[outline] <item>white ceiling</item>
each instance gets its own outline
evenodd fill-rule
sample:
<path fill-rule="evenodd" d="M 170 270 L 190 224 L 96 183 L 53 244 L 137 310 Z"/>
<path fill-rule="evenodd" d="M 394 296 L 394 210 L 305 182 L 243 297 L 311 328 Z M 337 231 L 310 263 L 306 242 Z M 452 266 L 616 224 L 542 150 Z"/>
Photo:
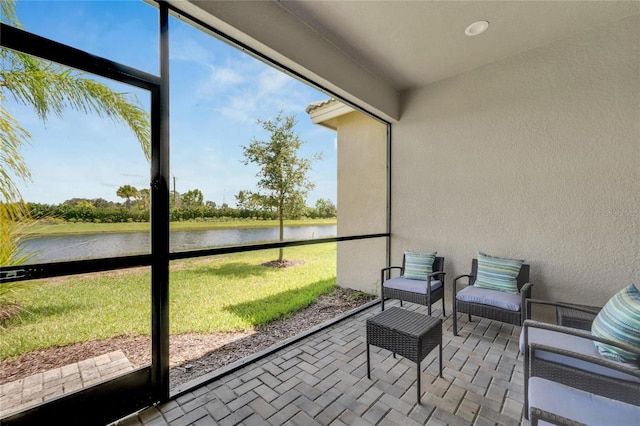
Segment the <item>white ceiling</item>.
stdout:
<path fill-rule="evenodd" d="M 335 94 L 390 121 L 399 120 L 401 92 L 426 85 L 570 36 L 633 15 L 640 14 L 640 1 L 393 1 L 352 0 L 344 1 L 272 0 L 268 1 L 168 0 L 177 8 L 197 18 Z M 490 21 L 487 32 L 475 37 L 464 36 L 464 29 L 476 20 Z"/>
<path fill-rule="evenodd" d="M 286 0 L 278 3 L 363 67 L 398 91 L 416 88 L 531 49 L 548 44 L 585 30 L 638 13 L 640 6 L 639 2 L 570 1 L 290 1 Z M 486 33 L 473 37 L 464 36 L 464 30 L 469 24 L 479 20 L 489 21 L 490 25 Z"/>

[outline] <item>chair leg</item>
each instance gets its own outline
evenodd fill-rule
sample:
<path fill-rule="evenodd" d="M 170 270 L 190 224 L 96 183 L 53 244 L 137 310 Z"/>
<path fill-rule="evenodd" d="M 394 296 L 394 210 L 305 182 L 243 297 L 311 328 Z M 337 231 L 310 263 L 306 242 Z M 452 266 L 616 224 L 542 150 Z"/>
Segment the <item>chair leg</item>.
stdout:
<path fill-rule="evenodd" d="M 428 303 L 428 315 L 430 316 L 432 312 L 432 310 L 431 303 Z"/>
<path fill-rule="evenodd" d="M 384 311 L 385 307 L 385 298 L 383 294 L 381 297 L 381 311 Z"/>
<path fill-rule="evenodd" d="M 442 301 L 443 313 L 443 317 L 447 316 L 446 315 L 445 308 L 445 299 L 443 294 Z"/>
<path fill-rule="evenodd" d="M 458 336 L 457 321 L 457 314 L 454 308 L 453 316 L 452 314 L 453 322 L 453 332 L 454 336 Z"/>
<path fill-rule="evenodd" d="M 457 315 L 456 302 L 454 298 L 453 303 L 452 310 L 453 310 L 452 314 L 453 326 L 453 334 L 454 336 L 458 336 L 457 319 Z"/>
<path fill-rule="evenodd" d="M 468 314 L 468 318 L 469 322 L 472 322 L 472 319 L 471 314 Z"/>
<path fill-rule="evenodd" d="M 401 298 L 400 301 L 400 307 L 403 307 L 403 302 Z"/>
<path fill-rule="evenodd" d="M 528 390 L 528 386 L 525 386 L 525 393 L 523 410 L 523 414 L 525 419 L 530 420 L 529 417 L 528 394 L 527 396 Z"/>

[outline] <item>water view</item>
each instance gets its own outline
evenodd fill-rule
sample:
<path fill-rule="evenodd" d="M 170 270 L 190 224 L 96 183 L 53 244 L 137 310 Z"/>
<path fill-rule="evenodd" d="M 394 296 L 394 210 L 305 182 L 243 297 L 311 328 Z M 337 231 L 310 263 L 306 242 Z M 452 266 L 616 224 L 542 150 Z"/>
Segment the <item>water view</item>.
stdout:
<path fill-rule="evenodd" d="M 43 236 L 22 241 L 23 253 L 31 256 L 28 263 L 44 263 L 95 258 L 111 257 L 150 253 L 150 234 L 146 232 L 135 232 L 130 233 L 67 235 Z M 201 249 L 224 246 L 262 242 L 278 241 L 278 227 L 272 228 L 225 229 L 217 230 L 179 231 L 171 231 L 170 242 L 170 248 L 172 252 Z M 286 240 L 296 240 L 333 237 L 337 235 L 337 225 L 320 225 L 315 226 L 285 227 L 284 236 Z"/>

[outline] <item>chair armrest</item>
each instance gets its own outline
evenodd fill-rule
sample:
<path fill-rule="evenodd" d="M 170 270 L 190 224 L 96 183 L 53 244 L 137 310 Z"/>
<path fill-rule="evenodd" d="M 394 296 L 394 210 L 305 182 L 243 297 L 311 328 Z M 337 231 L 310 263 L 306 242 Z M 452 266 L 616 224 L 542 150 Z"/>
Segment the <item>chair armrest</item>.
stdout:
<path fill-rule="evenodd" d="M 456 295 L 456 291 L 457 283 L 460 279 L 465 278 L 465 277 L 470 279 L 470 278 L 474 277 L 470 274 L 463 274 L 456 276 L 453 280 L 453 287 L 452 285 L 453 290 L 453 294 L 454 296 Z"/>
<path fill-rule="evenodd" d="M 385 272 L 391 273 L 390 272 L 391 270 L 396 269 L 400 269 L 402 275 L 403 269 L 401 266 L 390 266 L 381 269 L 381 284 L 385 281 L 384 276 Z M 390 275 L 387 276 L 390 277 Z"/>
<path fill-rule="evenodd" d="M 470 278 L 472 278 L 472 275 L 470 274 L 461 274 L 463 275 L 459 275 L 454 278 L 454 281 L 458 281 L 460 279 L 465 277 Z"/>
<path fill-rule="evenodd" d="M 454 312 L 455 312 L 456 308 L 456 302 L 457 286 L 457 282 L 461 279 L 467 277 L 465 278 L 471 279 L 473 275 L 469 274 L 463 274 L 455 277 L 452 282 L 452 300 Z"/>

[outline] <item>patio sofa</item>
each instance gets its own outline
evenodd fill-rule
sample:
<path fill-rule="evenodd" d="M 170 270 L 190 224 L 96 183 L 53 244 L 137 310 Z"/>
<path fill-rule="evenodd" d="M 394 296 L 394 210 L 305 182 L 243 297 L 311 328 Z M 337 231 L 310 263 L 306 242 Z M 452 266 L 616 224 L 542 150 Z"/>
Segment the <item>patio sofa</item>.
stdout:
<path fill-rule="evenodd" d="M 520 350 L 524 355 L 524 389 L 525 417 L 529 417 L 532 425 L 542 421 L 554 424 L 596 424 L 609 425 L 640 424 L 640 347 L 635 339 L 638 335 L 635 327 L 629 334 L 632 344 L 600 336 L 596 326 L 594 332 L 526 319 L 524 323 L 520 339 Z M 625 324 L 635 326 L 634 319 L 640 318 L 637 302 L 639 294 L 634 287 L 636 300 L 629 304 L 633 318 L 625 320 Z M 552 302 L 527 299 L 526 310 L 529 316 L 532 304 L 557 305 Z"/>

